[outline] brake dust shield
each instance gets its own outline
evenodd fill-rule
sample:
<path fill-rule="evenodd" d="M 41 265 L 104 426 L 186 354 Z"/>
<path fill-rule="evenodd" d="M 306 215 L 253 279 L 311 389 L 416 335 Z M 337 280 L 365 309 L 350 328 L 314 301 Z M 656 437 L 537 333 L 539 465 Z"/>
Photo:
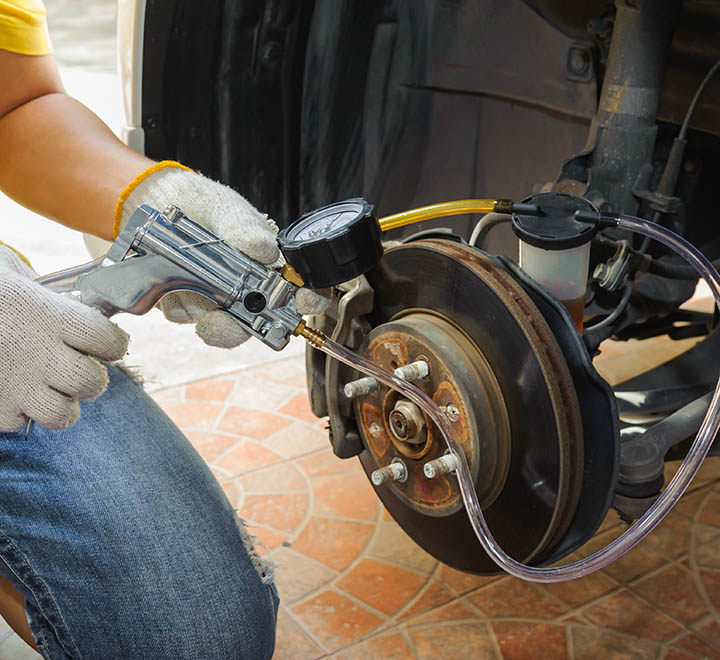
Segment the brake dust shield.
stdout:
<path fill-rule="evenodd" d="M 431 366 L 429 375 L 415 383 L 447 410 L 470 465 L 483 511 L 495 538 L 510 555 L 523 562 L 540 563 L 564 535 L 574 515 L 583 482 L 582 423 L 573 381 L 559 346 L 547 322 L 518 283 L 492 259 L 470 247 L 442 240 L 421 240 L 388 251 L 367 277 L 375 292 L 375 307 L 368 319 L 373 328 L 361 350 L 374 361 L 390 370 L 423 358 Z M 446 452 L 443 438 L 420 410 L 410 411 L 407 424 L 398 425 L 391 415 L 401 396 L 385 386 L 355 400 L 355 411 L 365 448 L 360 458 L 367 475 L 395 460 L 402 460 L 409 472 L 406 482 L 389 482 L 375 488 L 390 514 L 418 544 L 442 562 L 466 572 L 496 573 L 497 567 L 483 551 L 471 529 L 453 474 L 430 480 L 423 473 L 424 464 Z"/>

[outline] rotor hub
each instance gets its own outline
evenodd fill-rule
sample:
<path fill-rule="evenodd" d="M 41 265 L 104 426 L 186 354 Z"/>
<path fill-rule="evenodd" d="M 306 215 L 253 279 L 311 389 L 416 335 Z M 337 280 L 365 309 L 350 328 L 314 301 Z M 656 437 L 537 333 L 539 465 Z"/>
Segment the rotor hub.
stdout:
<path fill-rule="evenodd" d="M 482 507 L 490 506 L 501 489 L 507 475 L 510 450 L 509 422 L 502 394 L 490 367 L 477 346 L 449 321 L 428 313 L 412 312 L 376 328 L 370 333 L 364 355 L 390 371 L 423 359 L 429 366 L 428 376 L 414 382 L 445 411 L 455 430 L 476 479 L 481 463 L 484 478 L 479 480 L 478 491 Z M 393 460 L 403 459 L 408 469 L 408 480 L 390 485 L 396 495 L 415 510 L 433 516 L 450 515 L 462 507 L 459 485 L 454 475 L 447 474 L 435 479 L 428 478 L 423 470 L 426 463 L 443 455 L 446 449 L 443 438 L 421 409 L 393 389 L 381 387 L 376 391 L 360 398 L 358 402 L 360 425 L 370 450 L 378 466 L 390 464 Z"/>

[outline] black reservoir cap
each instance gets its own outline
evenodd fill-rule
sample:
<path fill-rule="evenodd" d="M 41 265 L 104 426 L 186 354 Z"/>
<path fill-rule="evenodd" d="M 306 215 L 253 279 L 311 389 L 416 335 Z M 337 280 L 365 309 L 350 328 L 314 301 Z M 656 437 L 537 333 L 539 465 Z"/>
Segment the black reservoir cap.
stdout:
<path fill-rule="evenodd" d="M 516 236 L 527 244 L 546 250 L 564 250 L 580 246 L 592 240 L 597 231 L 597 226 L 578 221 L 575 217 L 576 211 L 598 213 L 594 205 L 584 198 L 564 193 L 549 192 L 536 195 L 523 200 L 523 203 L 537 205 L 541 210 L 540 214 L 528 215 L 513 213 L 512 220 L 512 227 Z"/>
<path fill-rule="evenodd" d="M 302 277 L 307 287 L 314 288 L 324 288 L 345 282 L 364 273 L 378 263 L 383 253 L 380 228 L 372 205 L 362 198 L 354 198 L 326 206 L 306 214 L 278 234 L 278 244 L 286 260 Z"/>

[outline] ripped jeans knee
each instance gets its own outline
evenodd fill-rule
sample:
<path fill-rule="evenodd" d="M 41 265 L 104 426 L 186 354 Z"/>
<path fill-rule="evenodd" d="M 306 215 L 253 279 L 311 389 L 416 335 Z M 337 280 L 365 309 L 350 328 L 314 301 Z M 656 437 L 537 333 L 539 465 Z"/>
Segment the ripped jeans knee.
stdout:
<path fill-rule="evenodd" d="M 66 431 L 51 431 L 35 425 L 27 440 L 20 434 L 0 434 L 0 548 L 0 569 L 25 596 L 31 629 L 43 656 L 55 660 L 70 658 L 208 660 L 223 658 L 264 659 L 272 658 L 278 602 L 271 564 L 258 553 L 251 535 L 231 506 L 211 472 L 179 430 L 125 372 L 110 367 L 110 386 L 99 399 L 83 403 L 80 422 Z"/>
<path fill-rule="evenodd" d="M 237 514 L 237 523 L 247 552 L 263 584 L 272 584 L 274 580 L 274 574 L 275 564 L 267 555 L 268 550 L 264 543 L 259 540 L 248 531 L 248 523 Z M 266 551 L 265 555 L 260 554 L 258 547 L 262 548 Z"/>

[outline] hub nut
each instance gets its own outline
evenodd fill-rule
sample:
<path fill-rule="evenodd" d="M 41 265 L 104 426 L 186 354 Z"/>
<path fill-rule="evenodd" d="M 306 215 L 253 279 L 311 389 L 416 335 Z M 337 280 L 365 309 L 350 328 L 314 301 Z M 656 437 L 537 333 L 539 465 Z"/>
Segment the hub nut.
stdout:
<path fill-rule="evenodd" d="M 420 444 L 424 442 L 423 433 L 425 426 L 425 419 L 423 413 L 416 405 L 409 401 L 402 399 L 397 401 L 392 411 L 390 412 L 388 422 L 393 435 L 400 440 L 412 444 Z"/>

